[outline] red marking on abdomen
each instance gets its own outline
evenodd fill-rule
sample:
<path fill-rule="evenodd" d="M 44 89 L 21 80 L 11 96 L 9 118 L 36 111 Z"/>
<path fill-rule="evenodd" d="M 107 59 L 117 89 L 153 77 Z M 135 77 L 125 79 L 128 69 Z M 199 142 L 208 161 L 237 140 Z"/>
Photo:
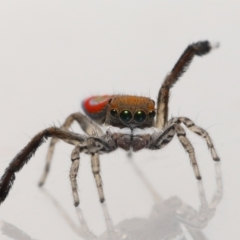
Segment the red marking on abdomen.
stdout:
<path fill-rule="evenodd" d="M 102 111 L 106 106 L 109 100 L 112 96 L 113 95 L 105 95 L 101 96 L 94 96 L 90 97 L 85 100 L 84 100 L 82 104 L 85 111 L 90 114 L 98 113 Z"/>

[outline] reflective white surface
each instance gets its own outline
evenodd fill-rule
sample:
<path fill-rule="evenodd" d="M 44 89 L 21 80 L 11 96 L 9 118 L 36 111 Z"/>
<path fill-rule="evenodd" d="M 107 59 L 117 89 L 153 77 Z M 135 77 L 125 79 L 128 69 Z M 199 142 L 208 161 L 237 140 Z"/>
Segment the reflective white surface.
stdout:
<path fill-rule="evenodd" d="M 239 13 L 240 5 L 238 1 L 96 1 L 36 1 L 0 1 L 0 107 L 1 111 L 0 126 L 0 176 L 14 156 L 18 153 L 37 132 L 52 125 L 60 125 L 69 114 L 80 110 L 81 100 L 91 95 L 119 93 L 144 95 L 156 99 L 159 88 L 166 74 L 170 70 L 188 44 L 200 40 L 220 41 L 220 48 L 201 58 L 195 58 L 189 69 L 171 91 L 170 116 L 187 116 L 209 132 L 214 142 L 221 160 L 223 188 L 223 196 L 216 208 L 216 212 L 208 213 L 206 224 L 192 237 L 188 222 L 185 217 L 179 220 L 180 209 L 165 204 L 173 198 L 185 208 L 191 207 L 199 212 L 201 201 L 198 195 L 198 183 L 195 177 L 187 155 L 176 138 L 163 150 L 151 152 L 146 150 L 135 153 L 130 161 L 122 150 L 101 157 L 101 169 L 106 199 L 106 205 L 100 205 L 90 166 L 89 156 L 82 155 L 78 180 L 81 203 L 77 213 L 73 205 L 69 177 L 71 146 L 61 142 L 57 147 L 50 174 L 42 191 L 36 186 L 44 166 L 44 160 L 48 144 L 43 145 L 32 159 L 16 176 L 16 180 L 10 194 L 0 208 L 0 239 L 19 239 L 23 240 L 38 239 L 107 239 L 111 235 L 110 239 L 154 239 L 197 239 L 238 240 L 240 236 L 239 224 L 240 220 L 240 129 L 239 124 L 240 82 L 239 78 L 240 54 L 240 20 Z M 195 148 L 208 204 L 212 204 L 212 198 L 217 190 L 215 166 L 203 140 L 187 131 L 189 137 Z M 142 175 L 139 175 L 131 161 L 140 169 Z M 79 127 L 75 124 L 72 129 L 79 132 Z M 113 234 L 117 231 L 126 235 Z"/>

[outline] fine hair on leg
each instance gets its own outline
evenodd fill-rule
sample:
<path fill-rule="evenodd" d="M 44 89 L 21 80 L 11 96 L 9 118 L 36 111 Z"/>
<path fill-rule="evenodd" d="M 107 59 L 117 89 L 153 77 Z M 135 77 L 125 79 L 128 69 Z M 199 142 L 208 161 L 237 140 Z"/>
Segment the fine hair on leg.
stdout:
<path fill-rule="evenodd" d="M 214 46 L 211 45 L 210 42 L 206 41 L 199 41 L 199 42 L 189 45 L 180 57 L 176 64 L 174 66 L 170 73 L 167 75 L 162 84 L 158 94 L 157 103 L 157 110 L 156 121 L 155 126 L 160 129 L 164 127 L 167 122 L 168 118 L 168 108 L 170 93 L 170 88 L 174 85 L 187 69 L 192 61 L 194 56 L 202 56 L 210 52 L 210 51 Z"/>
<path fill-rule="evenodd" d="M 62 129 L 68 130 L 70 128 L 74 121 L 76 121 L 79 125 L 82 130 L 90 136 L 91 135 L 95 132 L 97 131 L 98 134 L 101 135 L 103 134 L 101 129 L 95 124 L 87 117 L 81 113 L 79 112 L 71 114 L 67 117 L 61 128 Z M 39 182 L 39 186 L 42 186 L 45 182 L 48 175 L 50 169 L 50 165 L 52 160 L 54 151 L 56 144 L 59 140 L 58 138 L 52 138 L 49 145 L 46 157 L 46 162 L 44 170 Z"/>
<path fill-rule="evenodd" d="M 68 143 L 73 145 L 77 145 L 82 143 L 86 141 L 86 136 L 85 136 L 78 134 L 65 130 L 54 127 L 50 127 L 42 131 L 33 137 L 30 142 L 26 145 L 26 147 L 22 149 L 10 163 L 8 167 L 6 169 L 0 181 L 0 204 L 4 201 L 8 194 L 14 182 L 15 178 L 15 173 L 21 170 L 22 168 L 32 157 L 41 144 L 46 141 L 48 137 L 53 137 L 58 138 Z"/>
<path fill-rule="evenodd" d="M 92 172 L 94 176 L 96 185 L 97 187 L 98 192 L 100 201 L 102 204 L 105 200 L 104 194 L 103 192 L 102 181 L 100 173 L 100 166 L 99 155 L 97 154 L 92 154 L 91 157 L 91 162 Z"/>
<path fill-rule="evenodd" d="M 80 161 L 80 154 L 81 148 L 80 146 L 76 146 L 73 150 L 71 156 L 71 160 L 72 162 L 70 170 L 70 174 L 69 174 L 72 190 L 73 198 L 74 202 L 74 206 L 78 206 L 80 202 L 79 200 L 78 189 L 77 181 L 76 180 L 78 172 Z"/>

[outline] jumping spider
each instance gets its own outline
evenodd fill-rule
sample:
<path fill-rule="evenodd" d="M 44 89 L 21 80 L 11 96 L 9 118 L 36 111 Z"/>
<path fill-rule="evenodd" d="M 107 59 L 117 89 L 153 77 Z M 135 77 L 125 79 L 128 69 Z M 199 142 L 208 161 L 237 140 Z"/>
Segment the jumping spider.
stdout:
<path fill-rule="evenodd" d="M 75 146 L 72 152 L 71 157 L 72 164 L 70 171 L 70 178 L 74 203 L 75 207 L 79 205 L 79 199 L 76 179 L 78 171 L 80 159 L 80 153 L 90 154 L 91 159 L 92 171 L 94 176 L 101 202 L 105 201 L 102 185 L 100 170 L 99 154 L 109 153 L 119 148 L 126 150 L 138 151 L 144 148 L 155 150 L 161 149 L 169 143 L 176 134 L 183 147 L 188 153 L 194 172 L 196 178 L 201 180 L 201 177 L 195 156 L 194 149 L 187 137 L 185 131 L 181 125 L 182 122 L 188 129 L 204 138 L 211 153 L 213 160 L 220 161 L 209 134 L 203 129 L 195 125 L 193 121 L 185 117 L 180 117 L 168 119 L 168 111 L 169 93 L 170 89 L 177 81 L 186 70 L 195 55 L 200 56 L 209 53 L 214 46 L 207 41 L 200 41 L 189 45 L 183 53 L 171 71 L 166 77 L 158 93 L 157 104 L 155 109 L 155 103 L 151 98 L 126 95 L 96 96 L 89 98 L 83 102 L 83 108 L 88 117 L 79 112 L 71 114 L 60 128 L 54 127 L 50 127 L 38 133 L 16 156 L 10 163 L 0 181 L 0 204 L 5 200 L 15 179 L 15 172 L 18 172 L 28 161 L 33 155 L 38 148 L 48 137 L 52 137 L 48 151 L 46 164 L 44 173 L 39 183 L 41 187 L 44 183 L 48 173 L 52 156 L 56 142 L 60 139 Z M 75 133 L 68 130 L 73 122 L 77 121 L 82 129 L 88 135 Z M 156 120 L 153 119 L 156 114 Z"/>

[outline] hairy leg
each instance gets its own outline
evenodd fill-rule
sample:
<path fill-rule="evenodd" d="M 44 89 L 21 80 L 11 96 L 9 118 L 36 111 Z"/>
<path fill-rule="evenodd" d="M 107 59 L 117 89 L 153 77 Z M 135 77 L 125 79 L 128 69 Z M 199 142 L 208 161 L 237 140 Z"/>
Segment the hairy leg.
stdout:
<path fill-rule="evenodd" d="M 102 135 L 103 134 L 101 129 L 87 117 L 81 113 L 79 112 L 75 113 L 74 113 L 67 117 L 67 118 L 61 127 L 61 129 L 69 129 L 75 120 L 78 124 L 79 124 L 82 130 L 90 136 L 97 132 L 98 135 Z M 50 166 L 52 159 L 56 143 L 60 140 L 57 138 L 52 138 L 50 142 L 46 158 L 46 163 L 42 177 L 41 177 L 39 182 L 39 186 L 42 186 L 45 182 L 50 169 Z"/>
<path fill-rule="evenodd" d="M 70 144 L 76 145 L 85 143 L 87 139 L 87 137 L 83 135 L 78 134 L 54 127 L 50 127 L 42 131 L 33 137 L 30 142 L 26 145 L 26 147 L 22 149 L 10 163 L 8 167 L 6 169 L 0 181 L 0 204 L 4 201 L 8 194 L 14 182 L 15 178 L 15 173 L 21 170 L 22 168 L 32 157 L 41 144 L 46 141 L 48 137 L 53 137 L 58 138 Z"/>
<path fill-rule="evenodd" d="M 191 143 L 186 136 L 186 134 L 183 128 L 178 124 L 174 124 L 174 125 L 176 132 L 178 138 L 182 145 L 189 155 L 190 161 L 194 171 L 195 175 L 195 176 L 199 181 L 201 178 L 201 177 L 198 165 L 196 160 L 195 153 L 194 149 Z"/>
<path fill-rule="evenodd" d="M 186 71 L 192 60 L 195 55 L 200 56 L 202 56 L 208 53 L 214 48 L 218 47 L 218 45 L 212 45 L 207 41 L 199 41 L 201 42 L 194 43 L 188 46 L 179 59 L 171 71 L 166 77 L 160 89 L 158 94 L 157 105 L 157 113 L 156 122 L 155 126 L 160 129 L 164 127 L 167 122 L 168 118 L 168 106 L 170 93 L 170 89 L 177 81 L 183 74 Z"/>
<path fill-rule="evenodd" d="M 0 204 L 4 201 L 8 194 L 14 182 L 15 178 L 15 173 L 21 170 L 21 169 L 32 157 L 41 144 L 49 137 L 58 138 L 64 141 L 69 144 L 76 146 L 73 151 L 71 157 L 73 162 L 71 168 L 70 172 L 70 176 L 74 198 L 75 206 L 79 204 L 76 179 L 79 162 L 79 153 L 82 152 L 86 153 L 86 154 L 98 156 L 97 153 L 108 153 L 115 150 L 116 148 L 115 142 L 112 140 L 111 136 L 107 135 L 100 137 L 89 137 L 66 130 L 59 128 L 54 127 L 50 127 L 42 131 L 36 135 L 31 140 L 16 156 L 10 163 L 6 169 L 0 181 Z"/>
<path fill-rule="evenodd" d="M 100 201 L 102 204 L 105 200 L 103 191 L 102 182 L 102 181 L 100 173 L 100 168 L 99 155 L 97 154 L 92 154 L 91 157 L 91 162 L 92 172 L 94 176 L 96 185 L 97 187 L 98 192 Z"/>
<path fill-rule="evenodd" d="M 218 156 L 213 144 L 213 142 L 208 133 L 208 132 L 200 127 L 196 126 L 194 122 L 190 119 L 185 117 L 178 117 L 179 122 L 183 123 L 188 129 L 202 137 L 206 141 L 207 145 L 210 150 L 212 157 L 214 161 L 220 161 L 220 158 Z"/>
<path fill-rule="evenodd" d="M 186 134 L 184 130 L 181 126 L 180 124 L 175 123 L 167 127 L 163 132 L 159 132 L 158 136 L 152 137 L 152 142 L 150 142 L 148 148 L 156 150 L 159 149 L 163 148 L 165 146 L 171 141 L 175 134 L 177 134 L 177 136 L 182 145 L 189 155 L 190 161 L 194 171 L 195 176 L 199 181 L 201 178 L 200 172 L 199 170 L 195 155 L 194 149 L 192 145 L 186 136 Z"/>
<path fill-rule="evenodd" d="M 71 155 L 71 159 L 72 163 L 70 170 L 70 174 L 69 174 L 72 190 L 73 198 L 74 202 L 74 206 L 78 207 L 80 200 L 79 202 L 78 188 L 76 179 L 78 172 L 80 160 L 80 156 L 81 148 L 80 146 L 76 146 L 73 150 Z"/>

